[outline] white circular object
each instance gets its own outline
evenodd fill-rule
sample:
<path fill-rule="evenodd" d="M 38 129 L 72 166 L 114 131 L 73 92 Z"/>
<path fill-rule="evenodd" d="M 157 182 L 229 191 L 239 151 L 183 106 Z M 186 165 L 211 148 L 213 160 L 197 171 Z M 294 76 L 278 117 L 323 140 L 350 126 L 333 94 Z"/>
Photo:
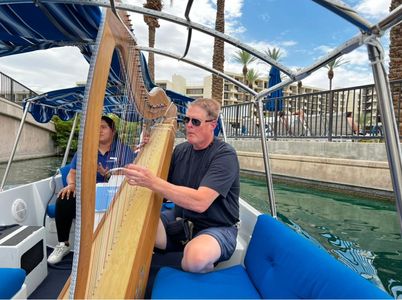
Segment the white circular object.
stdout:
<path fill-rule="evenodd" d="M 23 222 L 26 218 L 28 213 L 27 205 L 25 201 L 22 199 L 16 199 L 13 203 L 11 209 L 12 216 L 13 216 L 15 220 L 19 223 Z"/>

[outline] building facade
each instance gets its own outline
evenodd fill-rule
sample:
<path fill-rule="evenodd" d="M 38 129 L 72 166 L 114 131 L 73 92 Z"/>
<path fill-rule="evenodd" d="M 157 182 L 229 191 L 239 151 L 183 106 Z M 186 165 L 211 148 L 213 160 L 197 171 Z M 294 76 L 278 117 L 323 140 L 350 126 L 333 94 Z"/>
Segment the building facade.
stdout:
<path fill-rule="evenodd" d="M 157 80 L 156 84 L 162 88 L 166 89 L 170 89 L 196 99 L 201 97 L 210 98 L 212 94 L 212 75 L 204 77 L 203 84 L 197 85 L 187 84 L 186 79 L 180 75 L 174 74 L 171 81 L 167 80 Z M 241 89 L 230 81 L 224 80 L 222 105 L 224 106 L 237 104 L 247 102 L 251 100 L 251 95 Z M 304 86 L 298 87 L 296 83 L 288 86 L 284 90 L 284 97 L 299 94 L 312 93 L 323 90 L 314 87 Z M 260 77 L 253 83 L 252 88 L 258 93 L 267 88 L 268 84 L 268 77 Z M 242 74 L 240 74 L 229 72 L 225 72 L 225 74 L 244 84 L 244 79 Z"/>

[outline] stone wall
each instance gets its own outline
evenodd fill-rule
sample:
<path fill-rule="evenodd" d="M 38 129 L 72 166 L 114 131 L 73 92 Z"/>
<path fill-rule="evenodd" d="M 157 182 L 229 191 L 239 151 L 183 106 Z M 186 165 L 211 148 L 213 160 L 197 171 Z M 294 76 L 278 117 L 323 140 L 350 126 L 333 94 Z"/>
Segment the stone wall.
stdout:
<path fill-rule="evenodd" d="M 57 150 L 50 135 L 56 131 L 53 123 L 42 124 L 38 123 L 28 114 L 20 139 L 15 156 L 15 160 L 44 157 L 55 155 Z M 7 162 L 10 155 L 20 124 L 23 113 L 22 108 L 18 105 L 9 101 L 0 98 L 0 162 Z"/>
<path fill-rule="evenodd" d="M 287 176 L 296 178 L 349 186 L 351 187 L 372 189 L 387 192 L 392 192 L 392 187 L 389 169 L 386 154 L 385 143 L 365 143 L 349 141 L 338 142 L 310 141 L 269 141 L 268 145 L 270 156 L 270 164 L 273 175 Z M 229 140 L 228 142 L 234 146 L 237 151 L 240 163 L 241 169 L 248 171 L 264 172 L 264 166 L 260 140 L 247 140 Z"/>

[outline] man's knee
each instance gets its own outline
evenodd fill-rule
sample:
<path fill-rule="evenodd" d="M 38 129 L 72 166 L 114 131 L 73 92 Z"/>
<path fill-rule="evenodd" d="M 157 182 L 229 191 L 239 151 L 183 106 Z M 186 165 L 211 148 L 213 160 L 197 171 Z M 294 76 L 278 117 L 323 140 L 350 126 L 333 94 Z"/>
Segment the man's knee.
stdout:
<path fill-rule="evenodd" d="M 220 258 L 221 253 L 221 249 L 219 244 L 217 240 L 213 237 L 209 235 L 204 235 L 197 236 L 197 237 L 188 243 L 184 250 L 184 253 L 182 263 L 182 268 L 186 271 L 198 273 L 202 273 L 212 271 L 214 267 L 214 263 Z"/>
<path fill-rule="evenodd" d="M 213 259 L 212 259 L 205 253 L 201 251 L 198 251 L 201 249 L 194 249 L 194 246 L 193 248 L 189 248 L 185 249 L 182 261 L 182 269 L 188 272 L 199 273 L 203 273 L 214 270 L 213 269 Z"/>

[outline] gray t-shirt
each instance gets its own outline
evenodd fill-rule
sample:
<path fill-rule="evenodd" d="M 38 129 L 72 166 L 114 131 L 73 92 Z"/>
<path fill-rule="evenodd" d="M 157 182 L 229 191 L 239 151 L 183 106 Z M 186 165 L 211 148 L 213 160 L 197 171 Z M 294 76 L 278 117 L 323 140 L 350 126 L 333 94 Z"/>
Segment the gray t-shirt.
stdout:
<path fill-rule="evenodd" d="M 202 186 L 210 188 L 219 193 L 219 195 L 205 212 L 199 213 L 190 210 L 184 209 L 176 205 L 175 212 L 176 217 L 182 217 L 190 219 L 194 224 L 196 231 L 211 227 L 229 226 L 233 225 L 239 221 L 239 194 L 240 190 L 239 175 L 239 162 L 234 148 L 228 144 L 215 138 L 213 142 L 206 149 L 200 150 L 194 150 L 192 144 L 185 142 L 176 146 L 172 158 L 168 179 L 171 183 L 196 189 Z"/>

